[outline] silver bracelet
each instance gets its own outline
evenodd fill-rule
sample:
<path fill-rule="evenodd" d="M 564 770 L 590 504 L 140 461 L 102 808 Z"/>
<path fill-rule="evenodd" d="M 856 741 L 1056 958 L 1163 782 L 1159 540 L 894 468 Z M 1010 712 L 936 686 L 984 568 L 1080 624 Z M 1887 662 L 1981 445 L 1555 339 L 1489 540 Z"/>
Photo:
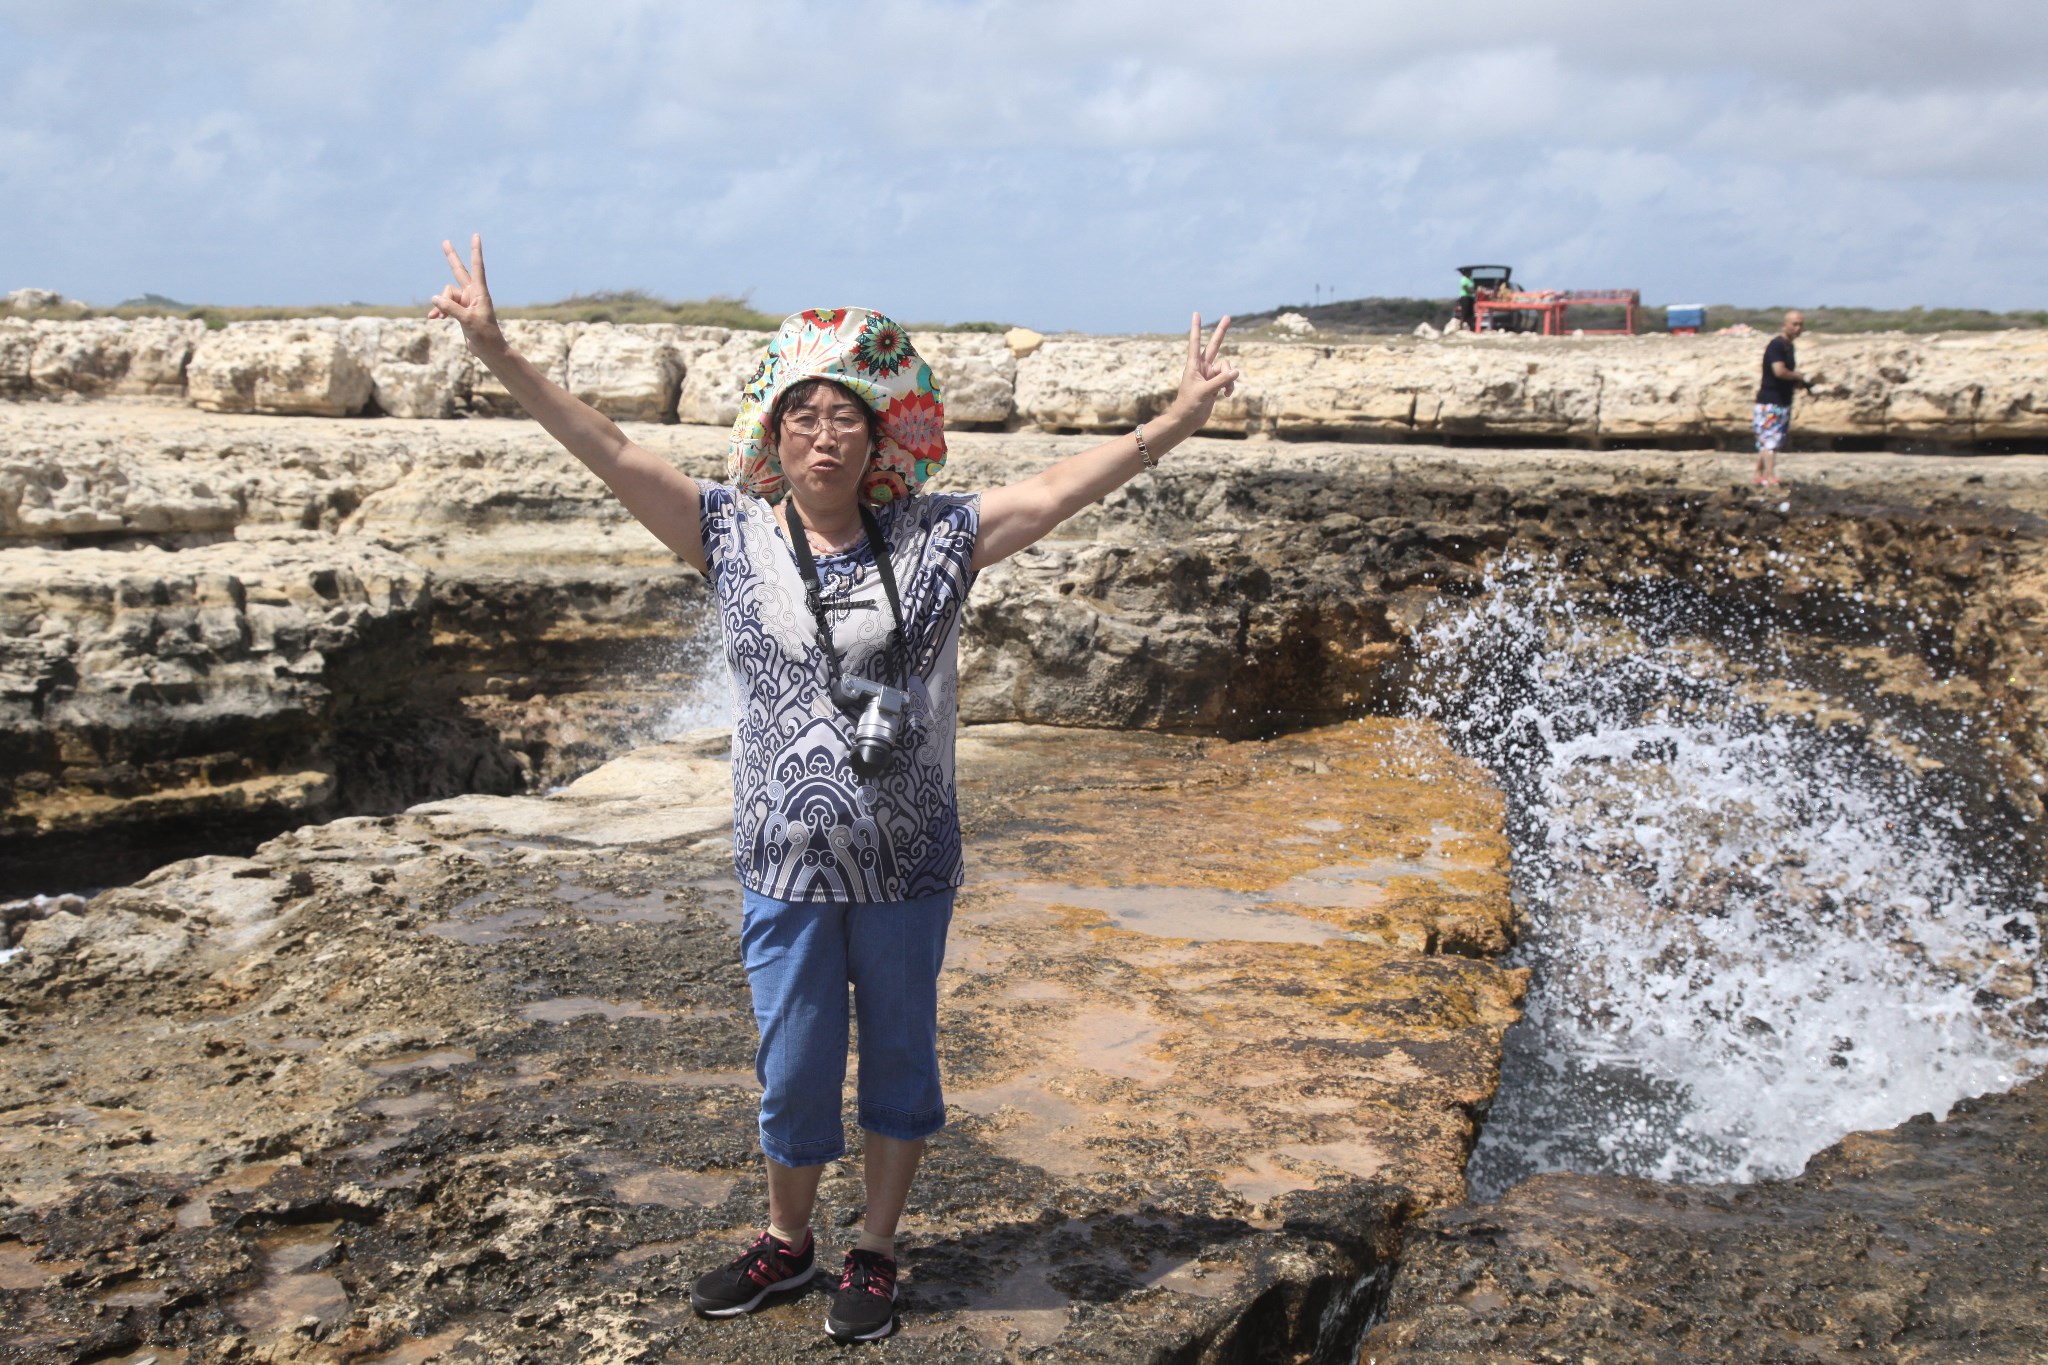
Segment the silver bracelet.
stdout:
<path fill-rule="evenodd" d="M 1155 469 L 1157 465 L 1156 459 L 1149 450 L 1144 435 L 1143 426 L 1141 422 L 1134 428 L 1134 434 L 1139 452 L 1145 469 L 1149 471 Z"/>

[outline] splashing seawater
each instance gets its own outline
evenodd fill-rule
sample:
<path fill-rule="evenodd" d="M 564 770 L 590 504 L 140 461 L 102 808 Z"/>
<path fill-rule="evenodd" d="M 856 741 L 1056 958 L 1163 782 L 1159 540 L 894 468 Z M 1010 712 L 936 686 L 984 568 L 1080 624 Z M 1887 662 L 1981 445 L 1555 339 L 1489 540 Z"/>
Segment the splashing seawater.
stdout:
<path fill-rule="evenodd" d="M 680 637 L 670 649 L 670 670 L 683 680 L 672 706 L 653 720 L 642 742 L 663 742 L 679 738 L 697 729 L 729 724 L 732 717 L 731 681 L 716 626 L 702 623 Z"/>
<path fill-rule="evenodd" d="M 1993 803 L 1924 755 L 1970 747 L 1956 720 L 1817 724 L 1811 708 L 1771 703 L 1792 658 L 1755 628 L 1745 633 L 1770 659 L 1696 630 L 1702 596 L 1674 611 L 1670 596 L 1624 604 L 1567 592 L 1559 575 L 1526 564 L 1503 569 L 1480 598 L 1444 605 L 1422 631 L 1413 710 L 1443 723 L 1455 747 L 1490 766 L 1507 791 L 1523 937 L 1514 960 L 1533 969 L 1526 1019 L 1509 1033 L 1502 1085 L 1468 1172 L 1476 1196 L 1489 1198 L 1530 1173 L 1562 1169 L 1691 1181 L 1741 1181 L 1795 1174 L 1811 1155 L 1852 1130 L 1886 1127 L 1970 1095 L 2009 1088 L 2048 1061 L 2034 962 L 2036 889 L 2020 864 L 2011 831 L 1980 827 Z"/>

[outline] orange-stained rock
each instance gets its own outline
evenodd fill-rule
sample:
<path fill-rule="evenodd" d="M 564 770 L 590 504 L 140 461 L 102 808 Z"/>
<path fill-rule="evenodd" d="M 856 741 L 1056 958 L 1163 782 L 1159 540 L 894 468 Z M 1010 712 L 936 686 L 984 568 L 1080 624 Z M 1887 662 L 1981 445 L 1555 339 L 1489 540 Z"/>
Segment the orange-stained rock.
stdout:
<path fill-rule="evenodd" d="M 25 1098 L 0 1153 L 16 1256 L 2 1263 L 22 1328 L 52 1352 L 121 1347 L 94 1295 L 180 1286 L 151 1344 L 194 1344 L 231 1318 L 256 1350 L 331 1361 L 396 1348 L 414 1323 L 445 1320 L 482 1280 L 506 1303 L 548 1302 L 549 1311 L 457 1319 L 473 1348 L 556 1358 L 605 1331 L 632 1347 L 673 1339 L 691 1361 L 787 1360 L 815 1342 L 815 1300 L 770 1310 L 742 1326 L 693 1321 L 681 1286 L 749 1240 L 764 1210 L 754 1132 L 753 1025 L 737 948 L 723 733 L 712 732 L 619 759 L 549 798 L 468 797 L 295 831 L 242 858 L 201 858 L 29 923 L 8 976 L 10 1048 L 0 1049 L 0 1088 Z M 1459 1196 L 1463 1158 L 1524 982 L 1483 955 L 1506 944 L 1510 920 L 1499 795 L 1422 724 L 1373 720 L 1261 743 L 1011 726 L 969 730 L 960 743 L 971 880 L 959 903 L 941 987 L 941 1050 L 950 1103 L 901 1231 L 908 1359 L 991 1360 L 1046 1346 L 1059 1358 L 1141 1359 L 1158 1350 L 1193 1352 L 1247 1330 L 1313 1344 L 1331 1303 L 1391 1249 L 1401 1217 Z M 834 1258 L 865 1197 L 852 1158 L 825 1167 L 816 1228 Z"/>
<path fill-rule="evenodd" d="M 1524 977 L 1489 960 L 1510 945 L 1512 926 L 1499 796 L 1484 772 L 1451 756 L 1429 726 L 1380 719 L 1243 744 L 1086 731 L 1087 762 L 1076 762 L 1076 733 L 1021 726 L 975 727 L 961 741 L 972 873 L 956 914 L 954 952 L 966 970 L 950 983 L 946 1033 L 989 1042 L 962 1055 L 953 1070 L 957 1102 L 989 1117 L 1002 1150 L 1024 1161 L 1039 1151 L 1120 1202 L 1159 1202 L 1159 1181 L 1171 1180 L 1180 1207 L 1272 1216 L 1274 1196 L 1337 1176 L 1398 1182 L 1427 1203 L 1459 1199 L 1473 1113 L 1492 1097 L 1500 1032 L 1517 1017 Z"/>

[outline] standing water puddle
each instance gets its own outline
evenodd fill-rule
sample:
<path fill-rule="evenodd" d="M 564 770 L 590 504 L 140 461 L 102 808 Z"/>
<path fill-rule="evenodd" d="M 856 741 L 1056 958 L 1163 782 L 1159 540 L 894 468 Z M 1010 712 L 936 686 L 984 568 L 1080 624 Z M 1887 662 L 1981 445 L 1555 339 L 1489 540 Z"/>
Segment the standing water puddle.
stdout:
<path fill-rule="evenodd" d="M 1363 908 L 1380 903 L 1385 894 L 1370 881 L 1343 881 L 1332 875 L 1328 881 L 1298 878 L 1264 893 L 1247 893 L 1215 888 L 1153 885 L 1121 886 L 1085 886 L 1029 881 L 990 881 L 1012 897 L 1033 905 L 1099 912 L 1119 929 L 1160 937 L 1212 941 L 1314 943 L 1360 936 L 1293 911 L 1275 908 L 1275 902 Z"/>
<path fill-rule="evenodd" d="M 1525 1019 L 1507 1034 L 1502 1086 L 1471 1163 L 1470 1182 L 1484 1198 L 1537 1171 L 1567 1169 L 1699 1182 L 1791 1176 L 1828 1143 L 2013 1084 L 2048 1060 L 2038 1028 L 2033 887 L 2008 852 L 2018 841 L 1983 837 L 1997 813 L 1995 793 L 1925 757 L 1984 751 L 1953 714 L 1871 695 L 1786 707 L 1784 678 L 1798 669 L 1770 621 L 1740 622 L 1681 586 L 1645 602 L 1590 602 L 1547 575 L 1519 572 L 1426 630 L 1415 702 L 1466 752 L 1488 764 L 1509 794 L 1516 892 L 1526 925 L 1516 959 L 1534 971 Z"/>
<path fill-rule="evenodd" d="M 639 1002 L 605 1000 L 588 996 L 546 998 L 523 1006 L 519 1010 L 522 1017 L 537 1022 L 562 1024 L 598 1014 L 610 1021 L 631 1018 L 660 1020 L 670 1018 L 669 1012 L 653 1008 Z"/>
<path fill-rule="evenodd" d="M 540 924 L 551 915 L 569 914 L 600 924 L 661 923 L 683 918 L 679 912 L 667 908 L 668 892 L 624 893 L 586 883 L 566 873 L 557 877 L 553 886 L 543 889 L 538 878 L 528 878 L 512 887 L 478 893 L 452 905 L 446 919 L 424 926 L 428 932 L 471 946 L 486 946 L 503 942 L 523 930 Z M 505 907 L 483 915 L 476 912 L 498 904 Z"/>
<path fill-rule="evenodd" d="M 346 1291 L 334 1276 L 324 1272 L 339 1253 L 338 1223 L 327 1223 L 277 1230 L 257 1239 L 263 1260 L 263 1277 L 257 1286 L 228 1305 L 233 1317 L 252 1332 L 268 1334 L 291 1329 L 309 1316 L 330 1325 L 350 1310 Z"/>
<path fill-rule="evenodd" d="M 586 1161 L 587 1168 L 603 1176 L 618 1198 L 626 1204 L 655 1204 L 671 1208 L 691 1209 L 715 1206 L 723 1201 L 737 1184 L 737 1176 L 682 1170 L 615 1156 L 603 1156 Z"/>

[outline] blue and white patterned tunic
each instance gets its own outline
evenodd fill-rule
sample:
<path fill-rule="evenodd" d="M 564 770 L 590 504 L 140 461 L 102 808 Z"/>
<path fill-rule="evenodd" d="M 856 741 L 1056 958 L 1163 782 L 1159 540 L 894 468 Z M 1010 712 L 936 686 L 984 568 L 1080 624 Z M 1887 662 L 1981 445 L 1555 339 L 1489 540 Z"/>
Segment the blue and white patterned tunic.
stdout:
<path fill-rule="evenodd" d="M 787 537 L 768 503 L 722 484 L 701 484 L 702 535 L 732 679 L 735 866 L 744 887 L 786 901 L 858 903 L 915 899 L 960 885 L 963 871 L 954 771 L 958 639 L 979 523 L 978 496 L 919 494 L 875 509 L 899 589 L 910 656 L 907 669 L 890 644 L 893 618 L 868 546 L 816 556 L 842 672 L 901 688 L 910 694 L 891 768 L 873 780 L 858 778 L 849 764 L 854 722 L 830 697 L 831 674 Z"/>

